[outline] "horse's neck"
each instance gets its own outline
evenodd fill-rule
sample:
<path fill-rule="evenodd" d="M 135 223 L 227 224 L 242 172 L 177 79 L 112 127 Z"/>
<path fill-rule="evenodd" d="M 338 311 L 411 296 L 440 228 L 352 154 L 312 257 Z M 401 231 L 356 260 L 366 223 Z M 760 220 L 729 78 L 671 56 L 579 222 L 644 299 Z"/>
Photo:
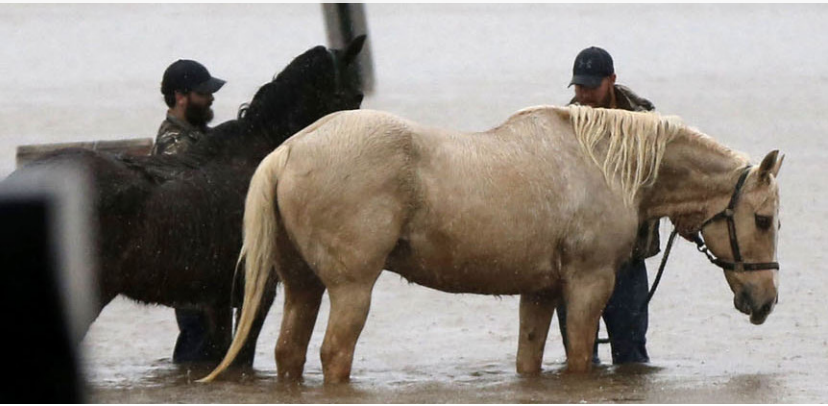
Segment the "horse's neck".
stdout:
<path fill-rule="evenodd" d="M 707 137 L 699 135 L 688 129 L 667 145 L 655 184 L 643 195 L 640 208 L 643 218 L 652 218 L 669 217 L 681 233 L 695 232 L 705 220 L 726 206 L 730 198 L 742 169 L 747 164 L 746 160 Z"/>

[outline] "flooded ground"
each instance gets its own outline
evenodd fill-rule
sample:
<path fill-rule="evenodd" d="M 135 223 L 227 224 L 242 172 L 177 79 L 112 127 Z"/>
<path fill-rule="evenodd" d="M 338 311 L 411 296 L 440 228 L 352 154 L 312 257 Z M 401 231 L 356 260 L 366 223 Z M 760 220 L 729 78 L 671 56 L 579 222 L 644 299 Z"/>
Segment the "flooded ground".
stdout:
<path fill-rule="evenodd" d="M 825 268 L 828 185 L 828 114 L 828 54 L 824 50 L 828 5 L 500 5 L 368 5 L 367 9 L 378 88 L 363 107 L 387 110 L 429 125 L 476 131 L 493 127 L 524 106 L 565 103 L 572 95 L 567 85 L 574 57 L 584 46 L 601 45 L 613 54 L 619 80 L 653 101 L 661 112 L 680 115 L 687 122 L 757 161 L 773 148 L 787 154 L 780 176 L 782 201 L 779 258 L 782 267 L 779 305 L 763 325 L 755 326 L 733 308 L 731 294 L 721 273 L 687 242 L 678 242 L 650 311 L 649 351 L 652 361 L 649 366 L 611 367 L 608 348 L 601 347 L 603 365 L 586 377 L 562 374 L 564 354 L 557 328 L 550 332 L 542 377 L 519 378 L 514 370 L 518 325 L 518 298 L 446 294 L 410 284 L 386 272 L 376 286 L 371 312 L 356 350 L 352 385 L 324 388 L 318 354 L 328 310 L 325 301 L 310 347 L 304 385 L 278 385 L 272 352 L 282 311 L 280 295 L 261 336 L 253 375 L 231 376 L 208 385 L 192 383 L 206 372 L 175 367 L 170 360 L 177 331 L 172 310 L 117 300 L 104 310 L 82 344 L 90 401 L 110 403 L 215 403 L 284 402 L 331 403 L 434 403 L 633 402 L 660 403 L 800 403 L 828 401 L 828 318 L 824 299 L 828 290 L 828 273 Z M 234 117 L 236 107 L 296 55 L 325 38 L 321 7 L 314 5 L 191 6 L 187 5 L 0 5 L 0 72 L 0 177 L 12 172 L 16 145 L 154 136 L 165 110 L 158 90 L 162 69 L 180 56 L 200 60 L 217 76 L 229 81 L 214 103 L 217 123 Z M 652 281 L 658 258 L 647 263 Z M 662 222 L 663 242 L 671 229 Z"/>

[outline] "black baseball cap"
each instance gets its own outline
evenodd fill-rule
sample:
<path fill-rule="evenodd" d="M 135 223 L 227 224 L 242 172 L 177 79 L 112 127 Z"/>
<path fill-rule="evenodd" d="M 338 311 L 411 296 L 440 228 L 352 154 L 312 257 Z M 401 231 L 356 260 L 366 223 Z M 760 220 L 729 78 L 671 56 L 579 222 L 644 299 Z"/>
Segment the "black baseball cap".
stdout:
<path fill-rule="evenodd" d="M 573 76 L 569 86 L 575 84 L 584 86 L 588 88 L 595 88 L 599 86 L 604 78 L 614 74 L 613 60 L 609 53 L 604 49 L 597 47 L 590 47 L 581 51 L 576 57 L 573 68 Z"/>
<path fill-rule="evenodd" d="M 226 83 L 224 80 L 212 77 L 207 69 L 201 64 L 195 61 L 181 59 L 171 64 L 164 72 L 161 87 L 162 94 L 170 94 L 176 91 L 185 92 L 194 91 L 200 93 L 215 93 Z"/>

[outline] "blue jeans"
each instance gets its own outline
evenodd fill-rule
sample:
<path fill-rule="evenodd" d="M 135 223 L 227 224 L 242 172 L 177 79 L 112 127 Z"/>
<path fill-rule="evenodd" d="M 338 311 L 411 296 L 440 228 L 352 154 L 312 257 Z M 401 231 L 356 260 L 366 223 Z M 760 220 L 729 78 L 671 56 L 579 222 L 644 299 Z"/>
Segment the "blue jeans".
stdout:
<path fill-rule="evenodd" d="M 186 363 L 215 361 L 220 358 L 222 354 L 213 347 L 209 316 L 204 311 L 197 309 L 175 309 L 176 319 L 180 332 L 175 345 L 173 357 L 174 363 Z"/>
<path fill-rule="evenodd" d="M 618 273 L 614 290 L 605 308 L 602 316 L 605 322 L 610 340 L 613 364 L 636 363 L 644 363 L 649 361 L 646 346 L 646 334 L 648 326 L 648 312 L 646 307 L 642 312 L 641 308 L 647 299 L 649 286 L 646 266 L 643 260 L 637 260 L 625 264 Z M 567 347 L 566 326 L 566 309 L 562 303 L 557 309 L 559 324 L 565 347 Z M 598 344 L 596 339 L 593 355 L 593 362 L 598 364 Z"/>

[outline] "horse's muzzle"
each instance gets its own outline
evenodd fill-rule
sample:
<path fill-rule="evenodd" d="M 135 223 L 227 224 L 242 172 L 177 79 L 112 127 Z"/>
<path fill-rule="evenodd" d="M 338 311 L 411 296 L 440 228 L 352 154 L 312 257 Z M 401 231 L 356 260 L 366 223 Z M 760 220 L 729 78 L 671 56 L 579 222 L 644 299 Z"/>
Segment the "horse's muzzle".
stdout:
<path fill-rule="evenodd" d="M 741 312 L 750 316 L 750 321 L 752 324 L 759 325 L 763 323 L 772 311 L 777 300 L 776 298 L 764 302 L 758 303 L 747 292 L 743 292 L 734 297 L 734 306 Z"/>

